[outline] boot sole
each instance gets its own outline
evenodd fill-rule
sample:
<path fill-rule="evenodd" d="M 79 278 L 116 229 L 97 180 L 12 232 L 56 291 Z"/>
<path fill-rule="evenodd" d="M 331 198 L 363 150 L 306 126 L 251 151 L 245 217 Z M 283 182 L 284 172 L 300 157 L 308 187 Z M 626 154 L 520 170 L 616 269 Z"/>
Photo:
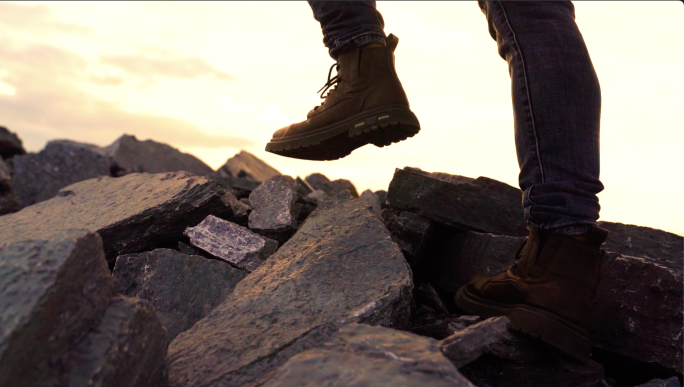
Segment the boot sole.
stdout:
<path fill-rule="evenodd" d="M 510 322 L 509 329 L 520 332 L 541 340 L 557 353 L 566 359 L 582 363 L 586 363 L 590 356 L 591 342 L 585 330 L 554 314 L 539 308 L 523 304 L 501 304 L 472 295 L 464 286 L 459 289 L 455 297 L 456 304 L 465 311 L 487 318 L 497 316 L 507 316 Z"/>
<path fill-rule="evenodd" d="M 415 115 L 408 107 L 397 105 L 378 108 L 363 112 L 341 122 L 308 132 L 271 140 L 266 146 L 266 151 L 287 157 L 311 160 L 337 160 L 350 154 L 353 150 L 368 144 L 372 144 L 378 147 L 384 147 L 412 137 L 420 131 L 419 121 Z"/>

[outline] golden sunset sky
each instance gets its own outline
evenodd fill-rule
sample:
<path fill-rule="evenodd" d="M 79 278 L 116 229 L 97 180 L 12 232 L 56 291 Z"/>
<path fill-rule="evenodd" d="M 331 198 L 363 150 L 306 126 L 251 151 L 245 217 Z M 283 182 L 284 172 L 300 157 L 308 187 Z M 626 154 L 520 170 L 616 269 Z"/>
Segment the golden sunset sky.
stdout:
<path fill-rule="evenodd" d="M 320 162 L 287 159 L 263 151 L 273 131 L 304 118 L 307 112 L 321 101 L 316 92 L 324 83 L 332 61 L 322 43 L 321 30 L 306 2 L 0 2 L 0 124 L 19 134 L 28 151 L 40 151 L 48 141 L 60 138 L 106 146 L 124 133 L 169 144 L 194 155 L 216 169 L 241 149 L 250 151 L 285 174 L 305 176 L 313 172 L 351 180 L 358 189 L 387 189 L 395 168 L 409 166 L 472 177 L 485 176 L 518 186 L 508 70 L 488 32 L 486 21 L 475 2 L 379 2 L 378 8 L 385 18 L 387 34 L 393 33 L 401 39 L 396 54 L 397 71 L 423 130 L 414 138 L 387 148 L 367 146 L 338 161 Z M 603 103 L 601 130 L 601 179 L 606 188 L 600 195 L 601 220 L 636 224 L 684 234 L 684 5 L 679 1 L 662 2 L 576 2 L 576 20 L 586 42 L 601 84 Z"/>

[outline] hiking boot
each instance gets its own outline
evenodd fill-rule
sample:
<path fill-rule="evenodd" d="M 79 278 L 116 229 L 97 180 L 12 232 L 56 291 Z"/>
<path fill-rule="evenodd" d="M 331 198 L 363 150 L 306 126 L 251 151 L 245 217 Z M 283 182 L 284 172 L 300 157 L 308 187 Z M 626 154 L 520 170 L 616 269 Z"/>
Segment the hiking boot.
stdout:
<path fill-rule="evenodd" d="M 390 34 L 386 40 L 386 47 L 360 48 L 349 50 L 341 53 L 335 66 L 338 71 L 336 77 L 330 78 L 332 66 L 328 75 L 328 81 L 320 91 L 324 102 L 309 112 L 306 121 L 296 123 L 276 131 L 266 147 L 266 151 L 288 157 L 312 160 L 335 160 L 346 156 L 356 149 L 370 143 L 380 147 L 404 140 L 415 135 L 420 129 L 419 123 L 415 115 L 411 112 L 406 95 L 396 74 L 394 63 L 394 51 L 398 43 L 398 38 Z"/>
<path fill-rule="evenodd" d="M 540 233 L 534 227 L 516 255 L 516 263 L 504 272 L 494 276 L 478 275 L 471 279 L 469 283 L 460 288 L 455 298 L 456 304 L 467 312 L 487 318 L 494 316 L 507 316 L 510 321 L 509 328 L 538 338 L 565 357 L 584 363 L 589 359 L 591 343 L 588 332 L 593 302 L 599 281 L 602 261 L 605 253 L 600 247 L 607 237 L 608 231 L 594 226 L 582 241 L 570 236 L 550 234 L 540 250 Z"/>

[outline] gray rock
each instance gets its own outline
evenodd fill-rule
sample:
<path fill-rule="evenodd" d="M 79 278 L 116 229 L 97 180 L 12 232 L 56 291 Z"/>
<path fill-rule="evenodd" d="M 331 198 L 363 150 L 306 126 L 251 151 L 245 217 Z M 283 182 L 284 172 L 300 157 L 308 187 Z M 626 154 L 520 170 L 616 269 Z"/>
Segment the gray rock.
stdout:
<path fill-rule="evenodd" d="M 680 387 L 681 385 L 677 377 L 672 377 L 670 378 L 665 380 L 661 379 L 654 379 L 644 384 L 641 384 L 635 387 Z"/>
<path fill-rule="evenodd" d="M 333 189 L 331 185 L 331 181 L 324 175 L 319 173 L 313 173 L 305 178 L 305 181 L 312 187 L 314 191 L 317 190 L 321 190 L 327 193 L 332 191 Z"/>
<path fill-rule="evenodd" d="M 0 335 L 0 386 L 30 386 L 57 385 L 64 380 L 63 369 L 67 363 L 69 350 L 85 336 L 89 330 L 99 325 L 111 299 L 115 293 L 104 256 L 101 239 L 97 234 L 82 230 L 68 230 L 54 234 L 51 239 L 37 239 L 0 245 Z"/>
<path fill-rule="evenodd" d="M 410 211 L 447 225 L 469 230 L 521 237 L 528 234 L 521 205 L 522 197 L 520 190 L 503 183 L 483 177 L 472 179 L 461 176 L 424 172 L 419 169 L 407 167 L 403 169 L 397 169 L 390 184 L 387 197 L 390 206 L 397 209 Z"/>
<path fill-rule="evenodd" d="M 382 212 L 380 201 L 377 195 L 370 190 L 366 190 L 360 195 L 359 199 L 367 203 L 371 207 L 373 212 L 378 218 L 382 219 L 381 210 Z"/>
<path fill-rule="evenodd" d="M 249 215 L 252 210 L 248 200 L 246 204 L 243 200 L 238 200 L 233 194 L 228 193 L 224 195 L 223 194 L 222 199 L 225 205 L 231 209 L 232 215 L 231 220 L 237 224 L 246 226 L 248 222 Z"/>
<path fill-rule="evenodd" d="M 36 154 L 19 155 L 13 158 L 14 169 L 13 182 L 13 189 L 21 207 L 25 207 L 51 198 L 58 194 L 59 190 L 71 184 L 97 177 L 110 175 L 110 159 L 99 151 L 97 146 L 89 144 L 82 144 L 65 140 L 49 142 L 43 150 Z"/>
<path fill-rule="evenodd" d="M 359 195 L 355 187 L 351 182 L 351 181 L 344 179 L 336 179 L 338 180 L 331 181 L 330 184 L 332 188 L 332 190 L 339 190 L 344 189 L 348 191 L 354 197 L 358 199 Z"/>
<path fill-rule="evenodd" d="M 266 383 L 264 387 L 308 386 L 312 387 L 325 386 L 332 387 L 367 386 L 422 387 L 427 386 L 472 387 L 473 385 L 446 359 L 440 354 L 438 342 L 433 339 L 391 329 L 357 324 L 348 324 L 340 329 L 339 334 L 329 343 L 320 348 L 308 350 L 293 357 L 276 372 L 273 378 Z"/>
<path fill-rule="evenodd" d="M 683 334 L 684 318 L 682 291 L 684 287 L 682 270 L 663 260 L 656 261 L 643 258 L 624 256 L 614 253 L 608 253 L 602 266 L 602 275 L 594 304 L 595 315 L 589 332 L 596 347 L 641 361 L 658 363 L 682 373 L 684 343 Z"/>
<path fill-rule="evenodd" d="M 301 177 L 297 176 L 295 180 L 297 184 L 300 188 L 300 190 L 303 196 L 306 196 L 311 193 L 315 191 L 315 189 L 308 183 L 303 179 Z"/>
<path fill-rule="evenodd" d="M 476 359 L 488 350 L 491 345 L 502 340 L 504 335 L 507 331 L 509 321 L 507 317 L 494 317 L 472 325 L 442 340 L 439 347 L 441 352 L 458 368 L 460 368 Z"/>
<path fill-rule="evenodd" d="M 189 237 L 192 245 L 206 251 L 214 256 L 232 264 L 241 269 L 250 272 L 255 270 L 269 257 L 275 253 L 278 247 L 278 242 L 254 233 L 244 227 L 210 215 L 196 226 L 187 228 L 184 234 Z"/>
<path fill-rule="evenodd" d="M 608 251 L 616 252 L 624 255 L 641 257 L 664 262 L 674 265 L 682 269 L 684 261 L 684 237 L 671 233 L 656 229 L 620 223 L 604 222 L 599 222 L 599 226 L 609 231 L 609 233 L 603 248 Z"/>
<path fill-rule="evenodd" d="M 237 154 L 226 161 L 226 163 L 217 172 L 222 176 L 226 176 L 236 178 L 241 178 L 245 177 L 253 181 L 261 183 L 272 177 L 280 175 L 280 172 L 250 153 L 242 150 Z"/>
<path fill-rule="evenodd" d="M 309 198 L 319 203 L 325 200 L 325 199 L 328 195 L 325 191 L 318 189 L 320 190 L 316 190 L 306 196 Z"/>
<path fill-rule="evenodd" d="M 400 251 L 381 222 L 359 201 L 351 198 L 348 193 L 342 191 L 321 204 L 294 236 L 256 270 L 239 283 L 223 304 L 219 305 L 211 314 L 177 337 L 169 347 L 169 377 L 171 386 L 250 386 L 265 382 L 279 366 L 298 353 L 321 344 L 330 338 L 346 322 L 360 322 L 389 326 L 401 326 L 407 322 L 412 284 L 410 271 Z"/>
<path fill-rule="evenodd" d="M 30 238 L 45 238 L 67 228 L 83 228 L 98 232 L 103 240 L 106 257 L 112 268 L 118 255 L 151 250 L 157 247 L 169 246 L 183 239 L 184 228 L 198 223 L 210 214 L 232 220 L 232 209 L 226 206 L 222 198 L 224 194 L 212 181 L 183 171 L 163 174 L 131 174 L 120 178 L 104 177 L 83 181 L 64 188 L 56 197 L 26 208 L 18 212 L 3 216 L 0 226 L 0 241 L 15 241 Z"/>
<path fill-rule="evenodd" d="M 251 192 L 261 184 L 261 182 L 258 182 L 246 177 L 241 177 L 237 178 L 228 176 L 218 176 L 213 178 L 219 185 L 230 190 L 233 195 L 240 199 L 247 198 Z"/>
<path fill-rule="evenodd" d="M 19 204 L 14 194 L 11 182 L 11 174 L 9 166 L 0 158 L 0 215 L 15 212 L 20 209 Z"/>
<path fill-rule="evenodd" d="M 154 308 L 161 324 L 167 329 L 169 341 L 206 316 L 232 292 L 236 284 L 245 277 L 245 273 L 223 262 L 204 258 L 198 255 L 187 255 L 171 249 L 158 249 L 144 253 L 123 255 L 118 257 L 112 276 L 118 292 L 127 296 L 148 300 Z"/>
<path fill-rule="evenodd" d="M 121 176 L 125 174 L 145 172 L 150 173 L 159 173 L 185 171 L 200 176 L 215 177 L 216 173 L 207 165 L 196 157 L 178 150 L 168 145 L 150 140 L 140 141 L 133 135 L 123 135 L 102 150 L 112 159 L 112 175 Z"/>
<path fill-rule="evenodd" d="M 23 147 L 21 139 L 15 134 L 9 131 L 7 128 L 0 126 L 0 158 L 7 159 L 11 158 L 16 155 L 22 155 L 26 153 Z"/>
<path fill-rule="evenodd" d="M 378 197 L 382 208 L 384 209 L 387 196 L 387 191 L 383 190 L 379 190 L 374 192 Z"/>
<path fill-rule="evenodd" d="M 395 217 L 391 217 L 388 227 L 391 233 L 393 239 L 401 249 L 413 257 L 418 254 L 427 239 L 426 237 L 429 233 L 431 224 L 429 219 L 423 217 L 412 213 L 404 211 Z M 384 210 L 387 215 L 388 210 Z"/>
<path fill-rule="evenodd" d="M 117 296 L 112 301 L 99 327 L 92 332 L 74 349 L 69 360 L 68 386 L 75 387 L 162 387 L 166 386 L 167 377 L 165 360 L 168 344 L 166 332 L 155 315 L 155 310 L 147 301 Z"/>
<path fill-rule="evenodd" d="M 249 216 L 249 228 L 259 233 L 278 240 L 282 242 L 286 241 L 297 229 L 297 215 L 295 212 L 295 205 L 297 198 L 297 189 L 295 181 L 291 177 L 279 175 L 268 179 L 258 187 L 250 194 L 249 199 L 252 210 Z"/>

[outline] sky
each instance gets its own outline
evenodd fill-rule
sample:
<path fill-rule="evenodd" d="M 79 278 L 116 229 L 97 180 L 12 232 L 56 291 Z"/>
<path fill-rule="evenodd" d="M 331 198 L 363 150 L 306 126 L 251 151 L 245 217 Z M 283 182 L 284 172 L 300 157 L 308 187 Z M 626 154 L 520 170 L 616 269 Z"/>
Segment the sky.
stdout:
<path fill-rule="evenodd" d="M 0 124 L 19 134 L 27 151 L 38 152 L 49 140 L 66 139 L 106 146 L 124 133 L 163 142 L 194 155 L 215 169 L 244 148 L 285 174 L 304 177 L 318 171 L 332 179 L 349 178 L 360 191 L 386 189 L 396 168 L 408 166 L 471 177 L 486 176 L 517 187 L 518 168 L 513 137 L 513 119 L 507 63 L 498 56 L 495 41 L 489 36 L 486 21 L 476 2 L 378 2 L 378 8 L 385 20 L 385 31 L 400 38 L 395 54 L 397 70 L 413 110 L 421 122 L 421 132 L 412 139 L 384 148 L 367 145 L 341 160 L 324 162 L 289 159 L 263 151 L 274 130 L 305 119 L 306 113 L 321 102 L 316 91 L 326 82 L 328 69 L 333 62 L 323 45 L 320 27 L 306 2 L 0 2 Z M 575 2 L 576 18 L 600 81 L 602 93 L 601 140 L 601 179 L 606 189 L 599 194 L 602 220 L 652 227 L 684 235 L 684 70 L 684 5 L 680 2 L 614 2 Z"/>

